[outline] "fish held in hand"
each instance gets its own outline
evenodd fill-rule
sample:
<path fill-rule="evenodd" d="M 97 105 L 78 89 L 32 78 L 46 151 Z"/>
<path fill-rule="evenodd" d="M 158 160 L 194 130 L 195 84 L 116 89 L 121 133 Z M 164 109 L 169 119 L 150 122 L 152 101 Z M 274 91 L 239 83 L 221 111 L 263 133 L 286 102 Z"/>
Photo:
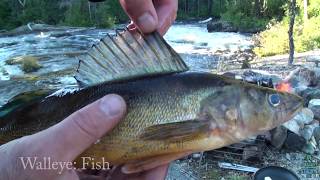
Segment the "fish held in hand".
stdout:
<path fill-rule="evenodd" d="M 112 131 L 101 138 L 99 142 L 93 145 L 79 157 L 90 157 L 97 162 L 107 161 L 115 165 L 126 164 L 122 170 L 127 173 L 138 172 L 161 165 L 194 152 L 211 150 L 235 143 L 280 125 L 293 117 L 302 106 L 302 99 L 296 95 L 250 84 L 222 76 L 200 72 L 188 72 L 188 67 L 176 52 L 156 33 L 146 35 L 125 30 L 117 32 L 117 36 L 107 36 L 89 50 L 87 54 L 79 57 L 79 67 L 75 76 L 82 88 L 75 90 L 61 90 L 53 93 L 45 90 L 24 93 L 15 97 L 0 109 L 0 143 L 5 143 L 16 138 L 32 134 L 47 128 L 59 122 L 74 112 L 107 94 L 118 94 L 124 98 L 128 108 L 126 116 Z"/>

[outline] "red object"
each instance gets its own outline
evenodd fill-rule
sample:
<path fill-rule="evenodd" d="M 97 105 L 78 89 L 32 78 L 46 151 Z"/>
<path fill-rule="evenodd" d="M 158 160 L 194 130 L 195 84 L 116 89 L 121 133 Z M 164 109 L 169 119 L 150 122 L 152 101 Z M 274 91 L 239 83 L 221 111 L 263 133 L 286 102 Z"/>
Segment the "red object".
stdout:
<path fill-rule="evenodd" d="M 275 86 L 276 90 L 280 91 L 281 92 L 291 92 L 292 90 L 292 88 L 289 82 L 282 82 L 280 83 Z"/>

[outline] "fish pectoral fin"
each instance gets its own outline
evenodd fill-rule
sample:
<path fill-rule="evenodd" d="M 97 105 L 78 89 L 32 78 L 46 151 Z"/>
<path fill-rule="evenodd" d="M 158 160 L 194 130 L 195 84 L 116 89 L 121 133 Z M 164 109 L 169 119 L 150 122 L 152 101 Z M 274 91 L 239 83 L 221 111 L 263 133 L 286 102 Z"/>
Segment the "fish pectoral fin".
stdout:
<path fill-rule="evenodd" d="M 95 45 L 84 55 L 78 56 L 79 62 L 76 76 L 75 77 L 80 85 L 84 86 L 88 86 L 107 82 L 122 81 L 135 78 L 139 78 L 153 75 L 167 74 L 187 71 L 188 67 L 178 54 L 166 42 L 156 31 L 147 35 L 143 35 L 140 31 L 116 30 L 116 36 L 108 35 L 102 39 L 99 43 Z"/>
<path fill-rule="evenodd" d="M 193 137 L 202 134 L 209 132 L 211 128 L 211 124 L 210 121 L 206 120 L 187 120 L 189 121 L 176 122 L 172 123 L 162 124 L 152 126 L 145 128 L 140 136 L 141 139 L 146 140 L 175 140 Z"/>
<path fill-rule="evenodd" d="M 188 152 L 181 152 L 169 154 L 162 155 L 151 157 L 147 159 L 143 160 L 139 160 L 135 161 L 125 164 L 122 168 L 122 172 L 126 174 L 138 173 L 141 172 L 155 168 L 162 165 L 169 164 L 170 162 L 184 157 L 187 156 L 193 152 L 189 151 L 186 151 Z"/>

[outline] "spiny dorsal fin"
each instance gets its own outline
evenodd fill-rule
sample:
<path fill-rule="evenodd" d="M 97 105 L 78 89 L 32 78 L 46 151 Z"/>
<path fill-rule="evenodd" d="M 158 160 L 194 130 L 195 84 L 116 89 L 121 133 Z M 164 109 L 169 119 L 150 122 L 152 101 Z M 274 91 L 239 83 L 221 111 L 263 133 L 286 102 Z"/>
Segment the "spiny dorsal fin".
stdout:
<path fill-rule="evenodd" d="M 139 31 L 117 30 L 115 36 L 108 35 L 90 49 L 87 54 L 78 57 L 79 59 L 79 64 L 76 75 L 75 77 L 80 84 L 86 86 L 117 80 L 123 80 L 153 75 L 166 74 L 187 71 L 188 67 L 181 58 L 165 41 L 157 32 L 152 33 L 148 35 L 142 35 Z"/>

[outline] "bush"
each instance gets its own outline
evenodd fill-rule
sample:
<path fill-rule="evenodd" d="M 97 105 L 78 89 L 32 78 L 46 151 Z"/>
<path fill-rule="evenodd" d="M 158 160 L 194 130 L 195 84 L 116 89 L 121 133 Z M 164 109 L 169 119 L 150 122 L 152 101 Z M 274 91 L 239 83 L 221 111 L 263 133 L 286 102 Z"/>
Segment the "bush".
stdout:
<path fill-rule="evenodd" d="M 301 1 L 298 5 L 299 10 L 297 15 L 295 24 L 294 28 L 294 32 L 295 52 L 303 52 L 320 48 L 320 11 L 319 7 L 315 7 L 316 4 L 320 4 L 320 0 L 311 0 L 308 10 L 309 15 L 309 19 L 306 21 L 303 20 L 303 12 L 301 12 Z M 257 43 L 258 47 L 254 48 L 254 52 L 261 57 L 266 56 L 270 56 L 280 54 L 284 54 L 289 52 L 289 42 L 288 38 L 289 18 L 288 14 L 282 21 L 271 26 L 265 31 L 260 33 L 257 38 Z M 316 3 L 312 5 L 311 3 Z"/>
<path fill-rule="evenodd" d="M 295 49 L 299 52 L 302 52 L 315 49 L 320 48 L 320 16 L 318 17 L 314 17 L 305 22 L 303 26 L 302 32 L 299 37 L 298 35 L 296 38 L 298 38 L 296 40 L 297 46 L 296 44 L 297 49 Z"/>
<path fill-rule="evenodd" d="M 261 57 L 287 53 L 289 51 L 288 38 L 288 27 L 289 27 L 288 23 L 284 22 L 280 22 L 270 27 L 266 30 L 257 35 L 256 39 L 257 43 L 257 47 L 254 48 L 255 55 L 256 54 Z"/>

